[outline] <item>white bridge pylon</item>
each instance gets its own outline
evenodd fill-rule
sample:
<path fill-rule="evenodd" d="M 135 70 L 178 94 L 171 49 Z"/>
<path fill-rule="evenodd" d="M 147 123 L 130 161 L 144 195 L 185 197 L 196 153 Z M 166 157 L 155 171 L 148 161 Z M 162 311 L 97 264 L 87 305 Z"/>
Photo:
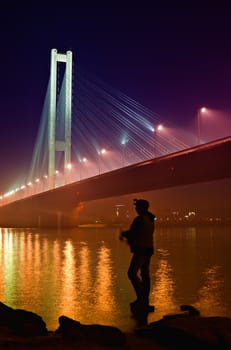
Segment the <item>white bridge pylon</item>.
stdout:
<path fill-rule="evenodd" d="M 64 172 L 67 172 L 68 165 L 71 161 L 71 131 L 72 109 L 72 52 L 67 50 L 66 54 L 60 53 L 57 52 L 57 49 L 52 49 L 51 52 L 50 84 L 49 99 L 48 126 L 48 169 L 49 189 L 55 188 L 55 173 L 56 155 L 56 151 L 60 151 L 64 152 Z M 56 132 L 57 110 L 57 66 L 59 62 L 66 64 L 65 71 L 63 78 L 65 81 L 65 99 L 64 120 L 65 126 L 64 139 L 60 140 L 56 139 Z"/>

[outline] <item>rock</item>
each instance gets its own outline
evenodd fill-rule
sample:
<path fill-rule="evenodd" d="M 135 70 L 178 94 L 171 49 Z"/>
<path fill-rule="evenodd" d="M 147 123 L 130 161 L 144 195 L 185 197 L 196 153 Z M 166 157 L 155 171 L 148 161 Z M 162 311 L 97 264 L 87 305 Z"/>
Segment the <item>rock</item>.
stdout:
<path fill-rule="evenodd" d="M 190 317 L 191 316 L 198 316 L 200 315 L 200 311 L 194 307 L 190 305 L 181 305 L 181 308 L 180 306 L 181 311 L 187 311 Z"/>
<path fill-rule="evenodd" d="M 172 319 L 184 317 L 191 316 L 198 316 L 200 315 L 200 311 L 194 307 L 190 305 L 181 305 L 180 310 L 181 308 L 181 312 L 180 313 L 168 314 L 163 316 L 164 319 Z"/>
<path fill-rule="evenodd" d="M 13 335 L 26 336 L 34 336 L 47 335 L 47 331 L 45 323 L 40 316 L 32 312 L 24 310 L 18 309 L 14 309 L 0 302 L 0 327 L 6 327 L 10 329 Z"/>
<path fill-rule="evenodd" d="M 61 334 L 65 339 L 74 340 L 78 340 L 92 342 L 100 345 L 109 346 L 121 346 L 126 343 L 126 339 L 125 334 L 115 327 L 111 326 L 102 325 L 96 324 L 84 325 L 79 322 L 69 318 L 65 316 L 59 316 L 59 327 L 56 331 L 56 333 Z"/>
<path fill-rule="evenodd" d="M 134 333 L 138 335 L 151 338 L 157 340 L 161 343 L 169 346 L 173 349 L 193 349 L 202 348 L 203 350 L 226 349 L 231 349 L 231 318 L 219 317 L 183 316 L 182 317 L 170 318 L 163 318 L 160 320 L 152 323 L 142 329 L 137 329 Z"/>

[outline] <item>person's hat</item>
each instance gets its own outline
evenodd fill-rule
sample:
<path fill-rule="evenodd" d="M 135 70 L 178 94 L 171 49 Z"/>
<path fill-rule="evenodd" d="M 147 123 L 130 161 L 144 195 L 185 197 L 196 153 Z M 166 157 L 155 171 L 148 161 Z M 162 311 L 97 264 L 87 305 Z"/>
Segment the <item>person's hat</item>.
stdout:
<path fill-rule="evenodd" d="M 134 199 L 134 203 L 135 207 L 143 210 L 148 210 L 149 206 L 149 202 L 147 200 L 141 199 Z"/>

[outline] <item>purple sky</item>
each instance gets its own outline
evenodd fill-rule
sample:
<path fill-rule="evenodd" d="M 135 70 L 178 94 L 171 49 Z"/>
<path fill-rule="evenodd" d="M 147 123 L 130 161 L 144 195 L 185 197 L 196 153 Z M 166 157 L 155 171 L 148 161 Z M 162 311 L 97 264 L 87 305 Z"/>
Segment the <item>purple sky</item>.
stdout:
<path fill-rule="evenodd" d="M 98 0 L 94 5 L 78 5 L 78 1 L 61 5 L 56 2 L 51 8 L 50 2 L 36 2 L 36 6 L 32 1 L 22 5 L 17 3 L 2 4 L 0 25 L 1 45 L 0 65 L 1 73 L 1 92 L 0 96 L 1 112 L 0 160 L 1 164 L 0 192 L 8 189 L 17 177 L 24 174 L 29 167 L 49 76 L 50 62 L 50 50 L 55 47 L 61 53 L 69 49 L 73 51 L 75 67 L 79 64 L 86 70 L 98 76 L 109 84 L 166 118 L 182 125 L 193 123 L 198 106 L 206 105 L 213 109 L 231 111 L 231 15 L 227 2 L 200 1 L 198 6 L 193 2 L 185 2 L 185 5 L 172 4 L 176 2 L 153 1 L 153 5 L 145 6 L 142 1 L 142 7 L 125 1 L 121 4 L 108 1 L 105 6 Z"/>

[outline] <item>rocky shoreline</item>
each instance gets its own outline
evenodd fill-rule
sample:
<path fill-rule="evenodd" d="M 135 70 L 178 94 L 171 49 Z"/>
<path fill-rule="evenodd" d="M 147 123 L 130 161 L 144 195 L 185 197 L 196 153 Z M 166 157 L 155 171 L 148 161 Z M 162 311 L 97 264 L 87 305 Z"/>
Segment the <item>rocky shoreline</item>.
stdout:
<path fill-rule="evenodd" d="M 135 329 L 133 333 L 125 333 L 116 327 L 97 324 L 84 325 L 77 321 L 64 316 L 59 317 L 59 326 L 57 330 L 52 332 L 47 330 L 46 325 L 41 316 L 29 311 L 18 309 L 13 309 L 6 305 L 0 302 L 0 348 L 9 350 L 18 348 L 21 349 L 76 349 L 108 349 L 112 347 L 127 349 L 189 349 L 196 349 L 199 347 L 205 349 L 231 349 L 231 319 L 229 318 L 216 316 L 212 317 L 202 317 L 197 309 L 191 306 L 186 305 L 182 305 L 179 314 L 167 315 L 159 320 L 139 328 Z"/>

